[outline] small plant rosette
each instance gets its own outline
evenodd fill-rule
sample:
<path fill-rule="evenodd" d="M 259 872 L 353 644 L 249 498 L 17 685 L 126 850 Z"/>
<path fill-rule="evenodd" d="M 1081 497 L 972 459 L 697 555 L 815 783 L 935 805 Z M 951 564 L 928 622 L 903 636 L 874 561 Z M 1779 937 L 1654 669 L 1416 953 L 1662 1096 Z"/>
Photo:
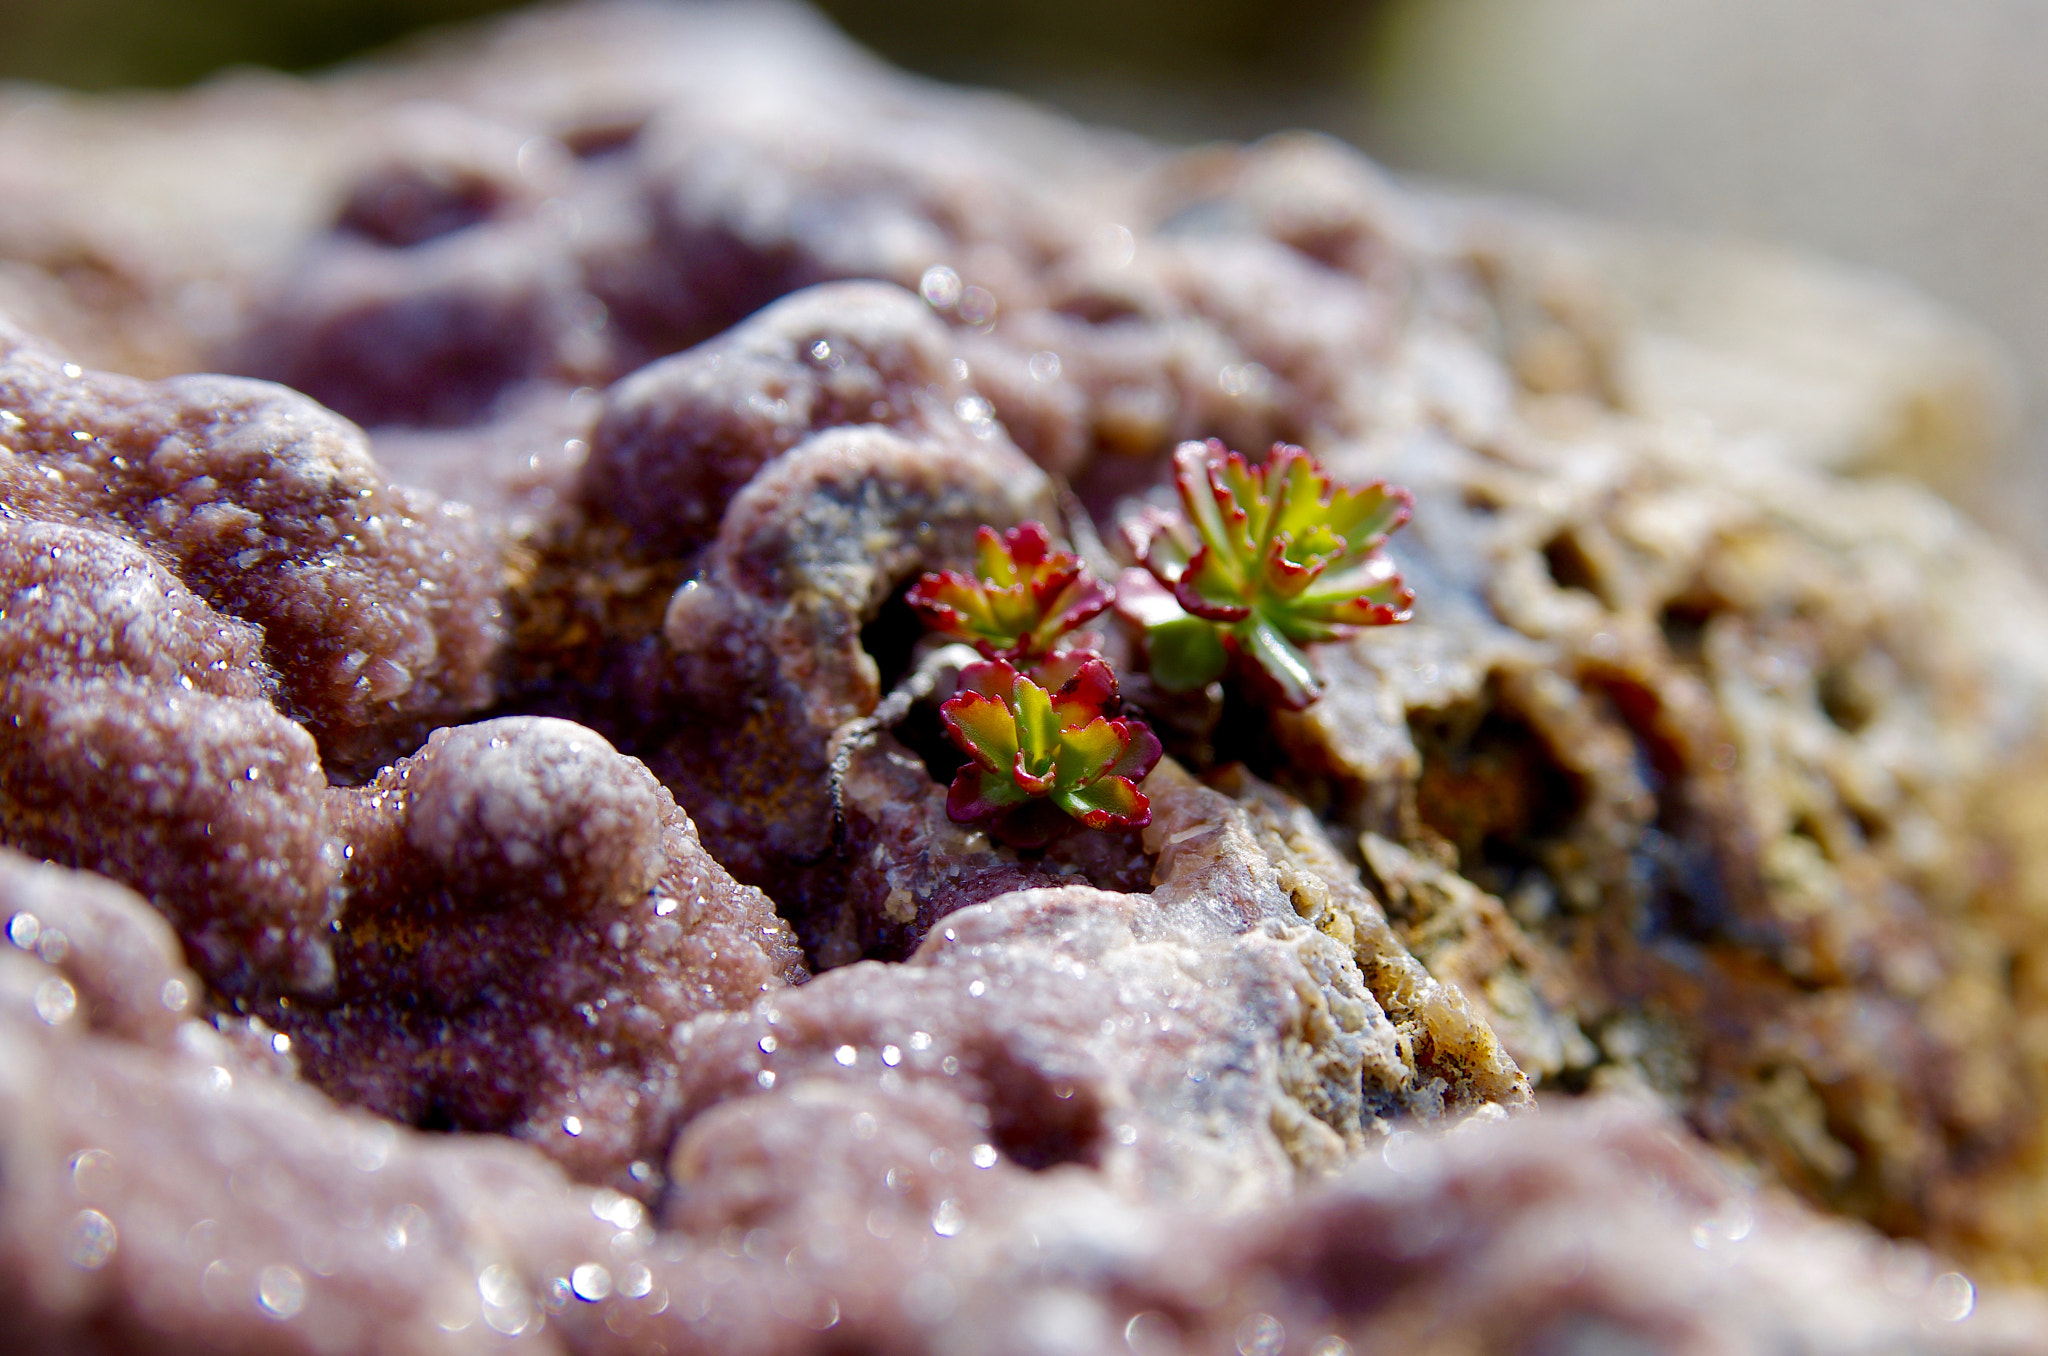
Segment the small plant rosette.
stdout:
<path fill-rule="evenodd" d="M 906 594 L 907 602 L 932 631 L 972 645 L 986 658 L 1025 664 L 1051 654 L 1082 625 L 1105 610 L 1114 598 L 1110 589 L 1090 574 L 1079 558 L 1069 552 L 1052 550 L 1048 530 L 1037 521 L 1028 521 L 1000 535 L 985 525 L 977 531 L 974 575 L 951 570 L 924 575 Z"/>
<path fill-rule="evenodd" d="M 1121 612 L 1144 628 L 1152 675 L 1168 691 L 1189 691 L 1221 678 L 1235 658 L 1283 705 L 1300 710 L 1321 696 L 1321 682 L 1301 646 L 1346 636 L 1360 628 L 1404 622 L 1411 616 L 1413 596 L 1380 546 L 1412 513 L 1409 492 L 1378 482 L 1356 487 L 1340 485 L 1305 450 L 1282 442 L 1257 466 L 1213 439 L 1182 444 L 1175 456 L 1175 482 L 1183 513 L 1149 507 L 1125 525 L 1127 540 L 1146 569 L 1127 572 L 1119 582 Z"/>
<path fill-rule="evenodd" d="M 1150 824 L 1150 801 L 1137 787 L 1162 756 L 1160 741 L 1141 720 L 1110 717 L 1118 696 L 1116 680 L 1106 662 L 1091 652 L 1066 650 L 1027 673 L 998 658 L 969 665 L 961 672 L 958 691 L 939 708 L 947 736 L 969 759 L 951 783 L 946 810 L 954 822 L 986 824 L 993 836 L 1020 848 L 1042 846 L 1075 822 L 1101 831 L 1138 828 Z"/>

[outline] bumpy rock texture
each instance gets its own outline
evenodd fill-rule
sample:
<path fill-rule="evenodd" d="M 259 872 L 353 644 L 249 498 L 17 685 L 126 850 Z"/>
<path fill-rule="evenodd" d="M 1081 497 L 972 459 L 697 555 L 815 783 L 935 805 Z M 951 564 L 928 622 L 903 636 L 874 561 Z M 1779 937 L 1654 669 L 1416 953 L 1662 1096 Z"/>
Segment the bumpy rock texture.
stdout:
<path fill-rule="evenodd" d="M 883 73 L 787 10 L 592 8 L 525 19 L 413 63 L 308 85 L 226 86 L 137 110 L 60 103 L 0 127 L 0 182 L 47 188 L 35 233 L 3 219 L 8 306 L 53 337 L 0 333 L 0 845 L 0 1078 L 0 1336 L 28 1349 L 418 1350 L 1037 1352 L 1573 1347 L 2029 1350 L 2038 1301 L 1971 1287 L 2048 1274 L 2048 597 L 1926 491 L 1824 476 L 1624 400 L 1622 312 L 1541 233 L 1407 192 L 1340 147 L 1301 138 L 1175 154 Z M 1407 483 L 1419 508 L 1393 550 L 1419 598 L 1413 623 L 1319 648 L 1330 695 L 1292 715 L 1231 692 L 1158 693 L 1114 623 L 1102 643 L 1171 753 L 1146 782 L 1153 823 L 1019 852 L 945 817 L 952 753 L 926 701 L 889 729 L 859 725 L 930 651 L 900 595 L 922 571 L 964 563 L 977 526 L 1048 521 L 1109 578 L 1122 518 L 1163 493 L 1176 440 L 1305 443 L 1343 478 Z M 169 134 L 232 149 L 269 188 L 259 199 L 152 180 L 168 230 L 140 241 L 46 170 L 55 158 L 132 170 Z M 118 308 L 50 263 L 68 232 L 126 282 Z M 93 363 L 158 371 L 222 365 L 246 377 L 114 378 Z"/>

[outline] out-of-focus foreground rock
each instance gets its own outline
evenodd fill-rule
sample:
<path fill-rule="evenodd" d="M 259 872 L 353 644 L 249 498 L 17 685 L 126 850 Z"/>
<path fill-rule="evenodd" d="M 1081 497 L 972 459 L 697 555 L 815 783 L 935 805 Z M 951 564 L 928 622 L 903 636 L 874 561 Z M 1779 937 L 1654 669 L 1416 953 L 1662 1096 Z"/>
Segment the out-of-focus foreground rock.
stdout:
<path fill-rule="evenodd" d="M 1301 138 L 1175 153 L 889 74 L 791 10 L 595 7 L 536 15 L 397 64 L 304 84 L 251 76 L 167 100 L 89 102 L 13 93 L 0 126 L 0 845 L 0 1260 L 0 1335 L 29 1350 L 378 1350 L 1159 1352 L 1793 1347 L 1823 1351 L 2030 1350 L 2043 1314 L 2021 1283 L 2048 1273 L 2048 595 L 1924 489 L 1847 478 L 1625 391 L 1626 312 L 1556 223 L 1415 196 L 1339 145 Z M 902 591 L 923 571 L 962 564 L 979 526 L 1048 521 L 1112 576 L 1118 521 L 1164 491 L 1178 440 L 1304 443 L 1343 478 L 1408 484 L 1419 506 L 1393 550 L 1418 599 L 1413 623 L 1318 648 L 1330 693 L 1303 713 L 1153 688 L 1113 623 L 1102 641 L 1171 753 L 1145 782 L 1153 823 L 1020 852 L 947 819 L 947 756 L 929 709 L 848 741 L 921 652 Z M 1867 422 L 1841 418 L 1836 468 L 1897 460 Z"/>

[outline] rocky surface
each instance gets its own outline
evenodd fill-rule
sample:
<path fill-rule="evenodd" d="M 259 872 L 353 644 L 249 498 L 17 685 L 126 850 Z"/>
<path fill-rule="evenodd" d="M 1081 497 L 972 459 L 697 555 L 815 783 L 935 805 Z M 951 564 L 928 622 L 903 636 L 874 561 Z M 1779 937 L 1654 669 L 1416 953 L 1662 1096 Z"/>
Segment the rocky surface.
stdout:
<path fill-rule="evenodd" d="M 970 910 L 878 986 L 848 966 L 706 1036 L 658 1213 L 611 1189 L 577 1185 L 503 1138 L 423 1136 L 333 1104 L 299 1083 L 260 1024 L 193 1019 L 199 984 L 160 918 L 125 889 L 5 854 L 0 889 L 15 944 L 0 954 L 9 1174 L 0 1195 L 0 1335 L 22 1350 L 372 1351 L 786 1352 L 824 1350 L 1190 1353 L 1223 1349 L 1338 1352 L 1406 1340 L 1469 1351 L 1627 1342 L 1668 1350 L 2033 1351 L 2041 1313 L 2021 1300 L 1984 1297 L 1917 1248 L 1816 1218 L 1740 1183 L 1646 1107 L 1564 1108 L 1512 1124 L 1479 1115 L 1443 1139 L 1403 1131 L 1301 1197 L 1276 1205 L 1284 1161 L 1250 1176 L 1237 1138 L 1259 1139 L 1260 1024 L 1219 1014 L 1182 948 L 1132 938 L 1143 912 L 1082 887 L 1010 895 Z M 1136 1051 L 1163 1044 L 1193 1059 L 1185 1074 Z M 997 1018 L 1035 1008 L 1036 1027 Z"/>
<path fill-rule="evenodd" d="M 37 1349 L 577 1350 L 1317 1352 L 1434 1346 L 2028 1350 L 2038 1301 L 1985 1290 L 2048 1269 L 2043 1122 L 2048 942 L 2048 596 L 1926 490 L 1833 477 L 1628 399 L 1613 297 L 1509 217 L 1474 221 L 1311 138 L 1172 154 L 887 74 L 783 9 L 622 7 L 539 14 L 400 64 L 304 84 L 231 85 L 137 107 L 52 103 L 0 126 L 0 181 L 40 184 L 67 155 L 181 223 L 139 253 L 78 197 L 52 191 L 33 238 L 92 240 L 131 287 L 115 308 L 20 244 L 8 245 L 21 318 L 0 354 L 0 843 L 5 1072 L 0 1330 Z M 1145 782 L 1152 823 L 1019 851 L 945 817 L 951 752 L 928 700 L 867 720 L 932 655 L 901 595 L 923 571 L 964 563 L 977 526 L 1047 521 L 1109 579 L 1125 518 L 1165 493 L 1176 440 L 1302 441 L 1342 478 L 1408 484 L 1418 509 L 1391 549 L 1417 596 L 1415 621 L 1317 648 L 1330 693 L 1304 712 L 1269 711 L 1236 685 L 1170 697 L 1144 677 L 1137 638 L 1106 620 L 1101 644 L 1170 753 Z M 133 174 L 172 133 L 275 170 L 262 203 Z M 247 372 L 144 381 L 96 363 Z"/>

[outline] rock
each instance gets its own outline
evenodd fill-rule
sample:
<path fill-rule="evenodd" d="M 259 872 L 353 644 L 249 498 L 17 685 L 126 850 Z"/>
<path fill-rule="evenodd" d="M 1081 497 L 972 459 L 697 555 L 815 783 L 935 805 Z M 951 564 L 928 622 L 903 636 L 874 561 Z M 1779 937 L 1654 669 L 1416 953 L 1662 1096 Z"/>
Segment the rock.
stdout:
<path fill-rule="evenodd" d="M 49 146 L 125 165 L 167 124 L 297 165 L 292 211 L 209 200 L 175 219 L 239 223 L 257 243 L 241 265 L 170 234 L 129 309 L 162 317 L 199 277 L 231 277 L 208 354 L 297 381 L 341 410 L 245 377 L 105 377 L 12 330 L 0 359 L 0 843 L 10 949 L 0 951 L 0 1334 L 27 1346 L 464 1350 L 509 1335 L 574 1351 L 1261 1351 L 1584 1343 L 2002 1351 L 2037 1343 L 2039 1298 L 1995 1290 L 2048 1266 L 2039 1114 L 2048 904 L 2048 595 L 1924 490 L 1841 479 L 1629 403 L 1629 316 L 1595 275 L 1553 286 L 1542 226 L 1462 215 L 1314 138 L 1172 153 L 890 76 L 784 10 L 608 7 L 531 15 L 409 64 L 117 110 L 62 104 Z M 1144 781 L 1151 823 L 1018 850 L 946 817 L 954 751 L 934 714 L 951 674 L 901 597 L 922 572 L 966 564 L 978 527 L 1043 521 L 1107 579 L 1125 566 L 1117 526 L 1165 495 L 1174 441 L 1300 439 L 1342 479 L 1406 483 L 1418 508 L 1390 549 L 1418 598 L 1413 622 L 1315 647 L 1329 694 L 1301 713 L 1269 710 L 1236 685 L 1169 696 L 1144 673 L 1142 639 L 1106 617 L 1097 640 L 1169 751 Z M 369 128 L 345 155 L 328 117 Z"/>
<path fill-rule="evenodd" d="M 651 1195 L 667 1142 L 657 1109 L 671 1073 L 668 1032 L 702 1012 L 749 1005 L 761 994 L 807 977 L 795 940 L 761 892 L 738 885 L 700 846 L 694 827 L 647 770 L 580 726 L 543 718 L 511 717 L 438 731 L 419 754 L 395 763 L 365 788 L 329 792 L 329 813 L 343 842 L 342 907 L 332 943 L 338 975 L 332 994 L 261 1008 L 266 1020 L 292 1037 L 304 1077 L 336 1097 L 416 1126 L 508 1133 L 532 1141 L 584 1178 Z"/>
<path fill-rule="evenodd" d="M 2033 1350 L 2041 1308 L 1975 1293 L 1912 1246 L 1888 1244 L 1742 1187 L 1651 1110 L 1609 1103 L 1503 1124 L 1478 1117 L 1444 1138 L 1409 1133 L 1293 1201 L 1221 1219 L 1201 1185 L 1233 1194 L 1243 1176 L 1207 1177 L 1204 1152 L 1171 1152 L 1165 1123 L 1261 1134 L 1257 1121 L 1213 1116 L 1244 1071 L 1212 1066 L 1220 1087 L 1176 1079 L 1133 1089 L 1138 1105 L 1098 1102 L 1099 1078 L 1131 1043 L 1104 1032 L 1096 1067 L 1052 1066 L 1024 1032 L 955 1021 L 944 1039 L 878 1022 L 831 1032 L 778 999 L 774 1029 L 792 1044 L 752 1058 L 795 1075 L 788 1085 L 719 1100 L 693 1119 L 675 1149 L 670 1203 L 655 1221 L 629 1196 L 572 1184 L 510 1140 L 425 1136 L 332 1104 L 168 1007 L 144 1018 L 94 998 L 69 1008 L 46 997 L 54 986 L 93 995 L 183 975 L 171 943 L 140 899 L 91 878 L 37 867 L 0 857 L 0 895 L 16 921 L 30 905 L 70 947 L 0 953 L 7 1181 L 0 1193 L 0 1336 L 33 1351 L 75 1342 L 82 1327 L 118 1349 L 177 1339 L 228 1352 L 373 1350 L 400 1339 L 425 1350 L 464 1350 L 511 1335 L 567 1351 L 780 1352 L 846 1340 L 889 1351 L 1103 1349 L 1125 1335 L 1134 1349 L 1172 1353 L 1235 1344 L 1430 1339 L 1477 1351 L 1524 1332 L 1722 1346 L 1799 1343 L 1829 1350 Z M 1058 918 L 1085 954 L 1121 930 L 1085 891 L 1016 901 L 1024 916 L 971 931 L 899 976 L 1052 978 L 1014 939 Z M 1179 971 L 1171 950 L 1140 947 L 1109 969 L 1127 981 Z M 1056 1163 L 995 1148 L 1057 1141 L 1069 1151 Z M 1208 1036 L 1191 1022 L 1178 1035 L 1192 1053 Z M 979 1000 L 951 982 L 956 1017 Z M 858 1038 L 851 1061 L 828 1046 Z"/>

